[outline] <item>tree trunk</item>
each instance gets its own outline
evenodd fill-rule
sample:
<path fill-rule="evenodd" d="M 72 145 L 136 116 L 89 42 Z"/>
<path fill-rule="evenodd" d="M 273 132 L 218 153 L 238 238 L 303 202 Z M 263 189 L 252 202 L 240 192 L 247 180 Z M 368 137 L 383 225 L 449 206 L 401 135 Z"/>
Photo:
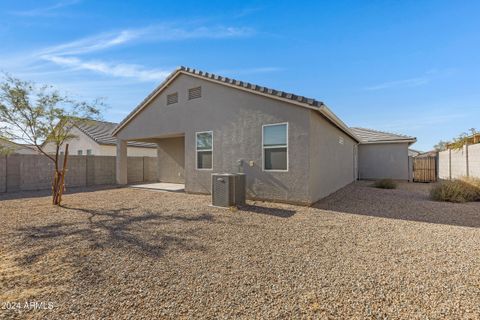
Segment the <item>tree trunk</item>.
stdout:
<path fill-rule="evenodd" d="M 55 205 L 61 205 L 62 196 L 65 189 L 65 176 L 67 169 L 68 147 L 68 143 L 65 148 L 65 153 L 64 158 L 63 165 L 61 170 L 58 169 L 58 165 L 54 166 L 56 167 L 54 175 L 54 177 L 52 185 L 52 203 Z"/>

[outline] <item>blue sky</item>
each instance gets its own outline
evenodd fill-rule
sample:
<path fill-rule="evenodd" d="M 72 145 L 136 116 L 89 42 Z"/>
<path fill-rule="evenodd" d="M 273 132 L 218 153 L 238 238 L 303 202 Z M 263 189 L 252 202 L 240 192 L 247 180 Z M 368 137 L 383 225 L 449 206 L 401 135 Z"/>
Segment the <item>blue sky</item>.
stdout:
<path fill-rule="evenodd" d="M 292 1 L 128 1 L 59 0 L 45 1 L 25 1 L 1 0 L 0 5 L 0 69 L 21 78 L 49 84 L 82 99 L 104 97 L 109 107 L 103 116 L 107 120 L 119 122 L 170 72 L 178 66 L 183 65 L 319 99 L 324 102 L 349 125 L 372 128 L 416 136 L 418 141 L 414 148 L 428 150 L 441 139 L 447 140 L 473 127 L 480 129 L 480 18 L 480 2 L 476 1 Z"/>

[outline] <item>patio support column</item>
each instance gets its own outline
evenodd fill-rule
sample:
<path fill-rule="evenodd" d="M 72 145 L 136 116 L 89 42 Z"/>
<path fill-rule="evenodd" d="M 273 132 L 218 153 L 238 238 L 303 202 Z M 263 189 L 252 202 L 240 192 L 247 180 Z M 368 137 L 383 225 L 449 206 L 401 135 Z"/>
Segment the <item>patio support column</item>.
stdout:
<path fill-rule="evenodd" d="M 116 154 L 116 183 L 120 185 L 126 185 L 127 183 L 127 142 L 124 140 L 117 139 Z"/>

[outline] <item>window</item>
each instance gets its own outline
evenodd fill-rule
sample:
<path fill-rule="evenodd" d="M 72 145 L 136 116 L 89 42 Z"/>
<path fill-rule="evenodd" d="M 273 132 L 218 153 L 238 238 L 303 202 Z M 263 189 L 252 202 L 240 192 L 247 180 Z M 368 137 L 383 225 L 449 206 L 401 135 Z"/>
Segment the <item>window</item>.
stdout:
<path fill-rule="evenodd" d="M 212 169 L 213 161 L 213 134 L 212 130 L 207 132 L 196 132 L 196 157 L 197 169 Z"/>
<path fill-rule="evenodd" d="M 92 155 L 93 153 L 92 154 L 92 149 L 87 149 L 86 153 L 87 151 L 87 155 Z"/>
<path fill-rule="evenodd" d="M 198 98 L 200 98 L 202 93 L 201 91 L 201 87 L 194 87 L 196 88 L 192 88 L 188 89 L 188 99 L 190 100 Z"/>
<path fill-rule="evenodd" d="M 169 105 L 174 104 L 178 102 L 178 94 L 176 91 L 175 93 L 169 94 L 167 96 L 167 105 Z"/>
<path fill-rule="evenodd" d="M 288 171 L 288 123 L 281 124 L 263 125 L 263 134 L 262 138 L 263 144 L 263 170 L 280 171 Z"/>
<path fill-rule="evenodd" d="M 64 151 L 60 151 L 60 155 L 64 155 L 65 154 Z"/>
<path fill-rule="evenodd" d="M 83 151 L 82 150 L 78 150 L 77 153 L 77 155 L 83 155 Z"/>

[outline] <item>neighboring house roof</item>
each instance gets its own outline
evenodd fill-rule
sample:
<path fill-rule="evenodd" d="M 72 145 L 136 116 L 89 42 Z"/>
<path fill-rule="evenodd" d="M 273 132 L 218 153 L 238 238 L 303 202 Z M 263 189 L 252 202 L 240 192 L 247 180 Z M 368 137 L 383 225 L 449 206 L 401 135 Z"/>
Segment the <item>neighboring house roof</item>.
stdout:
<path fill-rule="evenodd" d="M 113 135 L 112 137 L 112 132 L 117 125 L 117 123 L 109 122 L 94 120 L 89 120 L 84 122 L 80 122 L 77 126 L 82 132 L 99 144 L 104 145 L 116 145 L 117 140 Z M 156 148 L 157 144 L 140 142 L 131 141 L 126 144 L 131 147 L 137 147 Z"/>
<path fill-rule="evenodd" d="M 273 89 L 226 77 L 221 76 L 187 67 L 181 66 L 174 71 L 155 89 L 115 128 L 112 134 L 115 135 L 159 94 L 180 74 L 184 74 L 238 89 L 254 93 L 311 109 L 316 110 L 341 130 L 357 141 L 359 140 L 347 125 L 346 125 L 322 102 L 315 99 L 289 93 Z"/>
<path fill-rule="evenodd" d="M 360 142 L 365 144 L 382 143 L 402 143 L 406 142 L 410 144 L 416 142 L 416 138 L 414 137 L 392 133 L 370 129 L 355 127 L 350 128 L 360 140 Z"/>
<path fill-rule="evenodd" d="M 423 152 L 417 150 L 411 149 L 409 147 L 408 151 L 408 155 L 413 157 L 417 156 Z"/>
<path fill-rule="evenodd" d="M 437 156 L 438 152 L 435 150 L 430 150 L 432 151 L 423 152 L 425 153 L 421 153 L 415 157 L 419 158 L 428 157 L 433 157 Z"/>
<path fill-rule="evenodd" d="M 8 150 L 13 153 L 26 154 L 36 154 L 39 152 L 38 151 L 35 146 L 27 144 L 22 144 L 18 143 L 2 138 L 0 138 L 0 148 L 4 148 Z"/>

